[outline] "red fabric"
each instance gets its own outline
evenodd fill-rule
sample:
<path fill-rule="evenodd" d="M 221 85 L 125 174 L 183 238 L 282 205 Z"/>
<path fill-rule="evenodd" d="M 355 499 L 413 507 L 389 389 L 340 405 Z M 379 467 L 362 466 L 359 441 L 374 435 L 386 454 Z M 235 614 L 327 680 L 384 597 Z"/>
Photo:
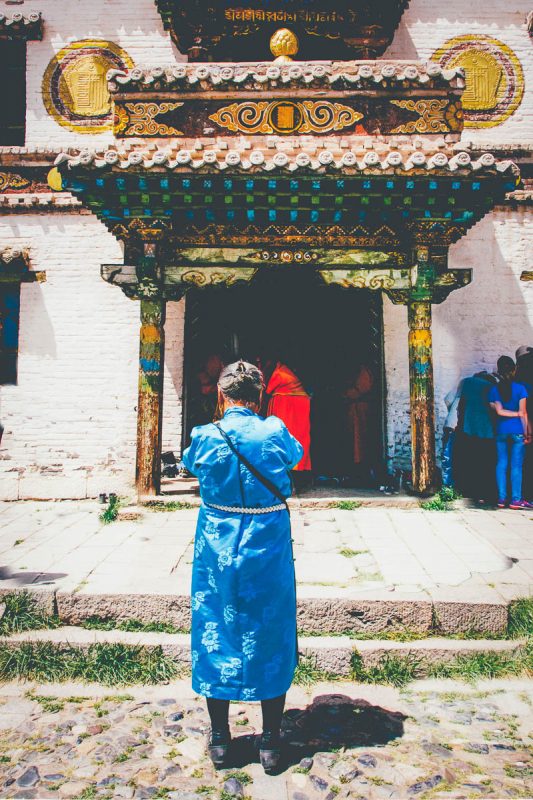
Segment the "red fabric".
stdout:
<path fill-rule="evenodd" d="M 373 387 L 374 380 L 369 368 L 362 366 L 353 385 L 345 391 L 344 396 L 349 402 L 347 409 L 347 422 L 348 434 L 352 443 L 352 457 L 355 464 L 373 462 L 373 439 L 372 435 L 373 429 L 373 409 L 368 397 Z"/>
<path fill-rule="evenodd" d="M 296 466 L 295 470 L 311 470 L 310 445 L 311 438 L 310 429 L 310 397 L 306 392 L 303 385 L 297 376 L 285 364 L 278 364 L 275 369 L 268 383 L 266 391 L 270 398 L 267 413 L 278 417 L 284 422 L 290 432 L 300 443 L 304 448 L 304 454 L 301 460 Z"/>

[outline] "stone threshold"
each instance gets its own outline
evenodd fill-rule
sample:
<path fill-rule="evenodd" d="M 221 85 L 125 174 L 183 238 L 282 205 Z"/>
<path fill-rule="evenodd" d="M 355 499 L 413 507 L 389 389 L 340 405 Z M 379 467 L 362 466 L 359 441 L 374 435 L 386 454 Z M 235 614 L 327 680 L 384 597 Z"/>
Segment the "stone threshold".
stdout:
<path fill-rule="evenodd" d="M 393 656 L 415 659 L 420 662 L 420 671 L 423 676 L 425 665 L 453 662 L 457 657 L 481 653 L 503 653 L 512 654 L 520 650 L 525 644 L 524 639 L 508 640 L 458 640 L 442 638 L 431 638 L 408 642 L 400 642 L 385 640 L 354 640 L 347 636 L 329 637 L 310 637 L 300 636 L 299 641 L 300 656 L 311 658 L 316 669 L 337 676 L 345 677 L 351 674 L 354 655 L 358 655 L 364 668 L 376 667 L 387 657 Z M 160 647 L 164 654 L 172 658 L 183 668 L 191 667 L 190 634 L 176 634 L 149 632 L 127 632 L 118 630 L 102 631 L 73 626 L 66 626 L 54 629 L 42 629 L 13 634 L 0 640 L 4 646 L 16 647 L 23 643 L 47 643 L 85 649 L 95 644 L 121 644 L 131 646 L 143 646 L 149 649 Z"/>
<path fill-rule="evenodd" d="M 446 636 L 468 633 L 472 631 L 493 636 L 506 635 L 509 603 L 489 597 L 473 599 L 471 593 L 463 594 L 451 587 L 433 594 L 421 592 L 419 596 L 377 591 L 355 599 L 336 596 L 303 596 L 301 591 L 297 606 L 298 628 L 314 636 L 372 634 L 409 631 L 421 635 L 430 635 L 434 632 Z M 0 596 L 17 591 L 30 591 L 35 594 L 38 603 L 45 613 L 58 615 L 61 621 L 68 625 L 76 625 L 92 617 L 115 621 L 138 620 L 145 623 L 158 622 L 171 624 L 177 629 L 187 631 L 190 627 L 190 596 L 185 594 L 129 593 L 113 592 L 111 585 L 109 592 L 72 591 L 24 586 L 20 588 L 0 587 Z"/>

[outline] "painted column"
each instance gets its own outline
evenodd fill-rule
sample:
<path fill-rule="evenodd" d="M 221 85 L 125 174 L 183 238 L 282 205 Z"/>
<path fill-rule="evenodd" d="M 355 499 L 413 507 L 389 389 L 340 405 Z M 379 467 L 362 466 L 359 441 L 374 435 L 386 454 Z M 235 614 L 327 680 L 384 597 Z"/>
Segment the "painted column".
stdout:
<path fill-rule="evenodd" d="M 166 303 L 157 287 L 151 283 L 147 275 L 150 265 L 155 263 L 155 257 L 145 258 L 141 268 L 146 276 L 142 281 L 144 290 L 140 297 L 140 315 L 139 382 L 137 430 L 136 483 L 138 496 L 158 495 L 160 488 L 163 399 L 164 341 L 164 330 Z"/>
<path fill-rule="evenodd" d="M 431 322 L 432 318 L 431 300 L 410 299 L 408 303 L 410 396 L 413 487 L 417 493 L 424 494 L 432 488 L 435 472 L 435 438 L 434 393 Z"/>

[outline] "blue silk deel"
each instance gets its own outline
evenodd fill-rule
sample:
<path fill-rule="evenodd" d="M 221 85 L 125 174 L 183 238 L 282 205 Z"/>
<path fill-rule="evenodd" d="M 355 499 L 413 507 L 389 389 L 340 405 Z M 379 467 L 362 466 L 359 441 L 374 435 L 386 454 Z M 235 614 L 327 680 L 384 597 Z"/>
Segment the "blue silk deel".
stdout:
<path fill-rule="evenodd" d="M 289 514 L 286 509 L 260 514 L 245 514 L 214 509 L 210 504 L 242 508 L 268 508 L 281 502 L 239 461 L 214 424 L 193 428 L 190 446 L 183 455 L 183 463 L 199 480 L 202 500 L 196 532 L 192 582 L 192 684 L 196 693 L 217 699 L 238 700 L 261 700 L 276 697 L 286 692 L 292 681 L 297 660 L 295 579 Z M 247 408 L 235 406 L 227 410 L 220 424 L 237 448 L 260 473 L 271 480 L 286 498 L 292 493 L 288 472 L 302 459 L 303 449 L 281 420 L 273 416 L 263 419 Z"/>

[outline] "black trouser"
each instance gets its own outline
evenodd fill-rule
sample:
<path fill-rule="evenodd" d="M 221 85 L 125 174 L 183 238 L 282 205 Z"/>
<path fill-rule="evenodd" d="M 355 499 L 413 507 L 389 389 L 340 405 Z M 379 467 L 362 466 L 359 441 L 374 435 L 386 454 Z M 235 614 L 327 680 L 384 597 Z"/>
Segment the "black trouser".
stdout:
<path fill-rule="evenodd" d="M 261 701 L 263 720 L 263 734 L 262 743 L 275 745 L 279 741 L 280 730 L 286 695 L 284 694 L 278 697 Z M 213 744 L 229 739 L 229 701 L 212 698 L 207 698 L 207 706 L 211 722 Z"/>

